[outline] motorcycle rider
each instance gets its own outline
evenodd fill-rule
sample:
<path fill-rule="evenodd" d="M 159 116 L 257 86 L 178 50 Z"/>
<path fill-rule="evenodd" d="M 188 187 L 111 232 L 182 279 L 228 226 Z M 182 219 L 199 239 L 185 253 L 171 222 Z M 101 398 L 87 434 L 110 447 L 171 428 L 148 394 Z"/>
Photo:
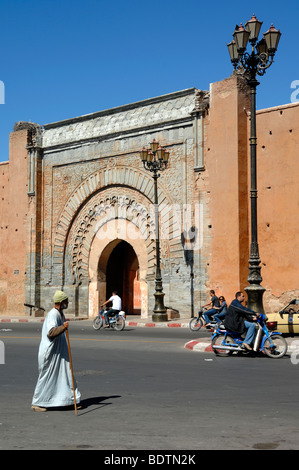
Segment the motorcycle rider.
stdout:
<path fill-rule="evenodd" d="M 109 310 L 104 313 L 105 319 L 105 328 L 109 328 L 109 318 L 107 317 L 117 314 L 121 311 L 122 307 L 122 303 L 121 299 L 118 294 L 116 290 L 112 291 L 112 295 L 102 306 L 106 305 L 110 302 L 112 302 L 112 306 Z"/>
<path fill-rule="evenodd" d="M 220 307 L 220 303 L 218 298 L 215 294 L 215 292 L 214 290 L 210 290 L 210 295 L 211 299 L 210 302 L 204 305 L 203 308 L 210 306 L 211 308 L 208 310 L 203 314 L 203 318 L 205 322 L 205 327 L 210 326 L 210 317 L 214 316 L 213 315 L 218 313 L 218 310 L 216 310 Z"/>
<path fill-rule="evenodd" d="M 242 305 L 242 303 L 245 299 L 243 292 L 239 291 L 235 294 L 235 299 L 231 303 L 229 307 L 226 315 L 224 321 L 225 328 L 233 332 L 237 333 L 242 334 L 246 331 L 246 336 L 243 342 L 243 347 L 249 350 L 253 350 L 250 345 L 254 339 L 255 335 L 255 322 L 259 314 L 249 309 Z"/>

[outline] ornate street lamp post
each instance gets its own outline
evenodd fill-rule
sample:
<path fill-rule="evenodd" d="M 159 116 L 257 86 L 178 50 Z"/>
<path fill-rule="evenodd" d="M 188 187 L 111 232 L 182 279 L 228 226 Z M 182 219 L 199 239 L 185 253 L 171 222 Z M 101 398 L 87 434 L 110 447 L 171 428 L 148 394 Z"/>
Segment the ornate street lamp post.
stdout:
<path fill-rule="evenodd" d="M 143 163 L 145 169 L 153 173 L 154 185 L 154 194 L 155 216 L 156 244 L 156 264 L 155 287 L 155 303 L 152 317 L 153 321 L 160 322 L 167 320 L 167 316 L 166 309 L 164 305 L 164 298 L 160 262 L 160 248 L 159 225 L 158 196 L 157 180 L 160 176 L 160 173 L 166 169 L 169 157 L 169 152 L 162 148 L 159 143 L 154 139 L 150 144 L 151 149 L 149 150 L 143 148 L 140 153 L 140 157 Z"/>
<path fill-rule="evenodd" d="M 262 280 L 260 262 L 257 232 L 257 176 L 256 153 L 257 142 L 256 131 L 256 88 L 259 84 L 256 78 L 257 75 L 262 76 L 271 65 L 275 55 L 281 35 L 280 31 L 275 29 L 272 25 L 259 42 L 257 42 L 262 23 L 253 15 L 251 19 L 246 23 L 245 28 L 241 25 L 237 26 L 233 34 L 234 40 L 227 45 L 229 50 L 231 61 L 234 67 L 235 73 L 244 76 L 250 88 L 251 112 L 250 148 L 251 164 L 251 189 L 250 193 L 251 201 L 251 241 L 249 265 L 249 274 L 248 278 L 249 286 L 245 288 L 248 296 L 248 307 L 253 310 L 259 312 L 264 312 L 262 298 L 265 290 L 261 285 Z M 246 50 L 248 40 L 251 45 L 251 53 L 247 53 Z"/>

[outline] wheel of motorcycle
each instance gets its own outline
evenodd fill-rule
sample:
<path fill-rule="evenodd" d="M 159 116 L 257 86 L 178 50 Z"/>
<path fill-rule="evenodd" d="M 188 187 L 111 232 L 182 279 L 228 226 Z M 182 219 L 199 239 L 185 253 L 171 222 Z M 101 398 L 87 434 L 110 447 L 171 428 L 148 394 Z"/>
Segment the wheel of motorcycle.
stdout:
<path fill-rule="evenodd" d="M 268 357 L 277 359 L 280 358 L 286 354 L 287 350 L 287 343 L 285 339 L 285 338 L 280 335 L 272 335 L 271 338 L 267 338 L 265 341 L 263 350 Z"/>
<path fill-rule="evenodd" d="M 214 353 L 219 356 L 226 357 L 232 355 L 233 351 L 225 349 L 221 349 L 221 345 L 223 345 L 224 341 L 226 346 L 230 343 L 236 344 L 235 343 L 234 339 L 230 336 L 228 334 L 225 338 L 225 334 L 220 334 L 213 338 L 212 342 L 212 346 L 217 346 L 217 348 L 213 348 Z"/>
<path fill-rule="evenodd" d="M 102 317 L 98 316 L 94 319 L 93 323 L 93 327 L 95 330 L 99 330 L 103 325 Z"/>
<path fill-rule="evenodd" d="M 189 324 L 191 331 L 199 331 L 203 325 L 203 322 L 201 318 L 200 319 L 196 318 L 192 318 Z"/>
<path fill-rule="evenodd" d="M 122 331 L 124 329 L 125 325 L 125 321 L 123 317 L 122 316 L 118 316 L 120 317 L 117 317 L 115 322 L 111 324 L 115 330 L 120 331 Z"/>

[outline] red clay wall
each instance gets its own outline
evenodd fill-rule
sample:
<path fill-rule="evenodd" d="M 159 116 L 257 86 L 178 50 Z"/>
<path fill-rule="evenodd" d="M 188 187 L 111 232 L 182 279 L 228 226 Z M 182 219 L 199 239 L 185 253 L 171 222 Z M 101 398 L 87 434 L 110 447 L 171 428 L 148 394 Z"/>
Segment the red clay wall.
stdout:
<path fill-rule="evenodd" d="M 7 254 L 8 232 L 8 211 L 9 189 L 9 162 L 0 163 L 0 315 L 6 314 L 7 304 L 7 278 L 8 258 Z"/>
<path fill-rule="evenodd" d="M 299 297 L 299 183 L 299 104 L 290 104 L 288 105 L 262 110 L 257 113 L 258 161 L 258 217 L 260 256 L 262 263 L 262 269 L 263 285 L 267 290 L 264 296 L 270 310 L 275 308 L 276 304 L 283 305 L 293 297 Z"/>
<path fill-rule="evenodd" d="M 214 288 L 218 294 L 222 293 L 230 302 L 235 292 L 247 285 L 250 233 L 250 148 L 249 144 L 250 128 L 249 97 L 236 76 L 228 79 L 211 85 L 211 95 L 206 154 L 206 165 L 211 196 L 208 209 L 211 222 L 210 260 L 208 268 L 209 283 L 207 289 Z M 299 166 L 299 104 L 291 104 L 257 112 L 258 221 L 258 237 L 263 279 L 262 285 L 267 289 L 264 295 L 264 307 L 266 312 L 277 310 L 294 297 L 299 297 L 299 193 L 298 188 Z"/>
<path fill-rule="evenodd" d="M 247 195 L 248 191 L 247 174 L 247 111 L 249 107 L 249 99 L 248 90 L 241 79 L 234 76 L 223 81 L 211 84 L 211 90 L 207 145 L 205 155 L 206 168 L 210 190 L 210 200 L 208 209 L 211 222 L 210 262 L 208 268 L 209 284 L 206 289 L 215 289 L 218 294 L 222 293 L 227 300 L 231 301 L 236 291 L 245 287 L 248 274 L 249 245 L 248 240 L 248 206 Z"/>
<path fill-rule="evenodd" d="M 0 314 L 15 315 L 26 313 L 23 305 L 25 301 L 25 275 L 27 260 L 26 246 L 28 198 L 27 193 L 27 152 L 26 148 L 27 140 L 27 130 L 10 133 L 9 148 L 10 159 L 8 163 L 0 165 L 0 180 L 2 191 L 0 211 L 1 219 L 1 234 L 0 241 L 1 245 L 0 270 Z M 5 287 L 7 288 L 5 296 Z"/>

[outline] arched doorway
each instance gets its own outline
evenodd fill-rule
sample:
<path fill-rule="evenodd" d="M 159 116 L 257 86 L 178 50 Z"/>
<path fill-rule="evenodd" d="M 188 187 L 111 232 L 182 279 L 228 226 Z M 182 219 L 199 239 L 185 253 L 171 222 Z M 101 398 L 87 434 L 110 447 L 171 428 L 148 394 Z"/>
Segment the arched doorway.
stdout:
<path fill-rule="evenodd" d="M 139 264 L 137 256 L 132 246 L 128 242 L 121 240 L 115 247 L 111 253 L 107 262 L 106 271 L 106 297 L 109 298 L 113 290 L 117 291 L 122 299 L 122 306 L 126 313 L 132 315 L 140 315 L 141 311 L 141 295 L 139 275 Z"/>
<path fill-rule="evenodd" d="M 88 265 L 89 275 L 89 316 L 93 317 L 97 315 L 100 307 L 111 295 L 111 290 L 118 288 L 112 284 L 109 290 L 107 288 L 107 271 L 110 278 L 116 266 L 119 266 L 121 257 L 128 257 L 131 261 L 130 265 L 125 270 L 120 268 L 119 269 L 123 279 L 129 279 L 130 288 L 124 291 L 133 294 L 133 306 L 126 311 L 127 314 L 140 313 L 142 318 L 148 318 L 148 284 L 146 277 L 148 274 L 148 250 L 152 251 L 151 245 L 147 246 L 146 241 L 141 233 L 129 238 L 129 242 L 126 242 L 128 235 L 134 233 L 136 226 L 127 220 L 121 219 L 111 220 L 100 227 L 93 238 L 90 249 Z M 118 280 L 119 291 L 123 293 L 123 281 L 120 285 Z M 123 299 L 128 306 L 132 305 L 132 300 Z M 115 280 L 118 279 L 119 274 L 115 273 Z"/>

